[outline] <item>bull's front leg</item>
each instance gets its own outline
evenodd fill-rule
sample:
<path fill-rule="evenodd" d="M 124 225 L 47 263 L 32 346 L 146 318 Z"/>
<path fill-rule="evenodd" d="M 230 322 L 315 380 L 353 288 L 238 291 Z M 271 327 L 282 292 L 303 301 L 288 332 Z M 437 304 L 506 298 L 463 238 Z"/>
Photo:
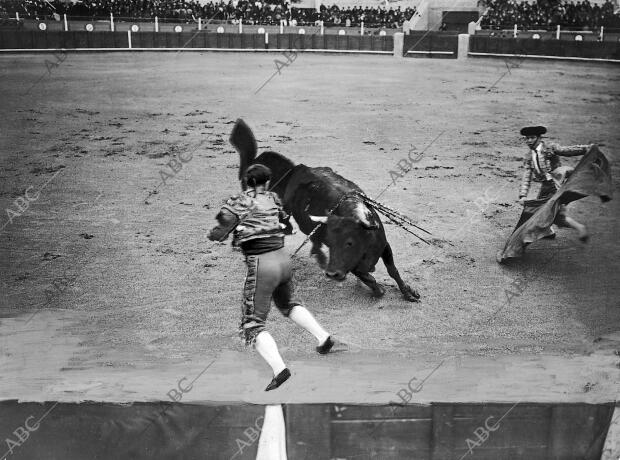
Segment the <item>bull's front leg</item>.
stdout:
<path fill-rule="evenodd" d="M 316 236 L 312 236 L 310 239 L 312 243 L 311 252 L 310 250 L 311 255 L 316 255 L 317 261 L 321 269 L 325 270 L 327 264 L 327 260 L 325 255 L 322 250 L 322 244 L 320 240 Z"/>
<path fill-rule="evenodd" d="M 374 296 L 378 297 L 382 297 L 385 293 L 385 288 L 378 283 L 373 276 L 366 272 L 356 270 L 352 270 L 352 273 L 356 276 L 366 285 L 372 289 Z"/>
<path fill-rule="evenodd" d="M 420 297 L 419 293 L 414 289 L 413 289 L 403 281 L 394 263 L 393 253 L 389 244 L 388 243 L 381 257 L 385 265 L 389 275 L 397 282 L 399 288 L 405 299 L 411 302 L 417 302 Z"/>

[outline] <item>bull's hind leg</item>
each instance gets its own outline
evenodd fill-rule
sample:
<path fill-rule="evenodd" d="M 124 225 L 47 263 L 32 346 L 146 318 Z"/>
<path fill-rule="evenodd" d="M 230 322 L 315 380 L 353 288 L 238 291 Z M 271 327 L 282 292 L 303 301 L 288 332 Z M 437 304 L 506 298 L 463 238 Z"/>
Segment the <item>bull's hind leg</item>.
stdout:
<path fill-rule="evenodd" d="M 312 243 L 311 251 L 311 255 L 316 255 L 317 261 L 321 269 L 325 269 L 327 265 L 327 261 L 326 257 L 321 248 L 322 244 L 320 240 L 313 235 L 310 239 Z"/>
<path fill-rule="evenodd" d="M 357 270 L 352 270 L 352 273 L 360 279 L 367 286 L 372 289 L 374 296 L 378 297 L 382 297 L 385 293 L 385 288 L 378 283 L 373 276 L 366 272 L 362 272 Z"/>
<path fill-rule="evenodd" d="M 419 293 L 414 289 L 413 289 L 403 281 L 394 263 L 393 253 L 388 242 L 381 257 L 387 269 L 388 273 L 397 283 L 399 288 L 405 299 L 411 302 L 417 302 L 420 297 Z"/>

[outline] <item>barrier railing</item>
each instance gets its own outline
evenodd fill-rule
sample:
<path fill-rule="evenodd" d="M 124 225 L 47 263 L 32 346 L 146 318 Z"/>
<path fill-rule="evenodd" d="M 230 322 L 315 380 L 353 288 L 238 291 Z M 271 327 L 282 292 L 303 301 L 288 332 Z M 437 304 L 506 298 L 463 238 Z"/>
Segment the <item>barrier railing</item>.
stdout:
<path fill-rule="evenodd" d="M 322 23 L 325 28 L 338 28 L 346 30 L 363 29 L 375 29 L 397 31 L 402 29 L 401 24 L 378 21 L 373 19 L 365 21 L 353 21 L 347 26 L 344 21 L 342 23 L 318 20 L 307 21 L 302 18 L 291 20 L 274 20 L 271 16 L 260 20 L 254 19 L 240 19 L 230 18 L 223 11 L 221 15 L 217 13 L 208 18 L 191 15 L 186 15 L 175 17 L 160 17 L 156 15 L 147 17 L 143 16 L 122 16 L 111 13 L 86 16 L 81 16 L 66 14 L 45 14 L 24 16 L 17 13 L 13 19 L 25 25 L 30 23 L 45 23 L 49 25 L 54 22 L 105 23 L 111 23 L 115 22 L 124 23 L 181 24 L 194 24 L 205 23 L 237 27 L 240 23 L 244 26 L 263 26 L 278 27 L 282 25 L 286 27 L 319 27 Z"/>
<path fill-rule="evenodd" d="M 341 35 L 316 32 L 307 34 L 291 33 L 254 33 L 248 32 L 220 33 L 205 30 L 172 32 L 135 31 L 129 30 L 124 31 L 42 31 L 38 30 L 22 31 L 0 30 L 0 50 L 8 52 L 33 51 L 97 51 L 158 50 L 187 51 L 191 50 L 252 51 L 281 51 L 285 50 L 348 53 L 392 54 L 397 57 L 436 57 L 464 59 L 469 56 L 494 57 L 517 56 L 525 58 L 563 59 L 620 63 L 620 41 L 586 41 L 560 39 L 506 38 L 484 35 L 453 34 L 428 31 L 416 31 L 407 36 L 402 33 L 382 36 L 372 35 Z"/>
<path fill-rule="evenodd" d="M 60 31 L 74 31 L 83 30 L 88 32 L 99 31 L 124 31 L 181 32 L 207 30 L 219 33 L 280 33 L 358 35 L 391 35 L 401 29 L 377 27 L 373 24 L 362 23 L 354 27 L 349 27 L 325 24 L 320 21 L 308 25 L 304 24 L 290 25 L 283 21 L 278 24 L 260 24 L 246 23 L 241 20 L 229 20 L 213 18 L 209 19 L 199 18 L 182 19 L 178 18 L 150 18 L 116 17 L 112 15 L 106 18 L 96 17 L 58 15 L 52 18 L 25 18 L 13 19 L 12 27 L 21 30 Z"/>
<path fill-rule="evenodd" d="M 515 23 L 511 28 L 490 27 L 488 26 L 476 29 L 475 35 L 491 36 L 503 38 L 522 38 L 545 39 L 573 39 L 577 41 L 617 41 L 620 37 L 620 28 L 608 28 L 602 26 L 592 29 L 585 29 L 578 27 L 566 27 L 559 25 L 554 26 L 538 25 L 531 25 L 527 28 L 520 27 Z"/>

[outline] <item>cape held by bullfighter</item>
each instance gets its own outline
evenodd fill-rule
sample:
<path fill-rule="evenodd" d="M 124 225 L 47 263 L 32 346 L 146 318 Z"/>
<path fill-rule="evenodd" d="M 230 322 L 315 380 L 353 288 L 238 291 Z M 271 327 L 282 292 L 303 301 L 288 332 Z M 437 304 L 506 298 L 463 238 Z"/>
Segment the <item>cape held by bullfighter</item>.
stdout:
<path fill-rule="evenodd" d="M 258 163 L 266 166 L 272 171 L 271 190 L 280 196 L 286 213 L 292 215 L 303 233 L 309 235 L 312 243 L 311 254 L 316 255 L 319 264 L 325 271 L 326 277 L 342 282 L 350 271 L 371 289 L 375 296 L 384 296 L 385 290 L 371 274 L 380 257 L 383 261 L 389 274 L 396 282 L 405 299 L 412 302 L 418 301 L 420 294 L 403 281 L 395 265 L 392 250 L 387 240 L 381 220 L 373 208 L 365 204 L 359 194 L 363 192 L 356 184 L 342 177 L 327 167 L 309 167 L 302 164 L 297 165 L 279 153 L 268 151 L 257 157 L 257 142 L 251 130 L 243 120 L 238 119 L 231 134 L 230 141 L 240 154 L 240 178 L 249 165 Z M 321 249 L 324 243 L 329 249 L 329 260 L 327 260 Z"/>
<path fill-rule="evenodd" d="M 596 145 L 591 145 L 576 167 L 571 171 L 566 171 L 565 177 L 558 189 L 552 195 L 540 197 L 535 200 L 524 200 L 524 210 L 517 227 L 511 235 L 503 248 L 496 256 L 498 262 L 503 263 L 506 259 L 522 256 L 527 245 L 536 241 L 554 234 L 550 229 L 553 224 L 563 227 L 567 227 L 564 207 L 569 203 L 588 196 L 599 196 L 604 203 L 612 198 L 613 188 L 611 179 L 609 162 Z"/>

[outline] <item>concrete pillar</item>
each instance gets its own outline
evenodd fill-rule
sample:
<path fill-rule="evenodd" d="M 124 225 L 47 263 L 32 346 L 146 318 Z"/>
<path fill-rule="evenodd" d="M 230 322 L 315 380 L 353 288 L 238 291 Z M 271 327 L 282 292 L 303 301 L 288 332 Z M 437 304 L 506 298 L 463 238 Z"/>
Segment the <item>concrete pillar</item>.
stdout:
<path fill-rule="evenodd" d="M 471 35 L 475 35 L 476 27 L 476 22 L 473 22 L 473 21 L 468 24 L 468 34 Z"/>
<path fill-rule="evenodd" d="M 394 48 L 393 53 L 394 57 L 400 58 L 404 57 L 403 53 L 404 47 L 404 33 L 400 32 L 398 32 L 393 35 Z"/>
<path fill-rule="evenodd" d="M 457 59 L 459 60 L 468 59 L 469 43 L 470 34 L 458 34 L 458 44 Z"/>

